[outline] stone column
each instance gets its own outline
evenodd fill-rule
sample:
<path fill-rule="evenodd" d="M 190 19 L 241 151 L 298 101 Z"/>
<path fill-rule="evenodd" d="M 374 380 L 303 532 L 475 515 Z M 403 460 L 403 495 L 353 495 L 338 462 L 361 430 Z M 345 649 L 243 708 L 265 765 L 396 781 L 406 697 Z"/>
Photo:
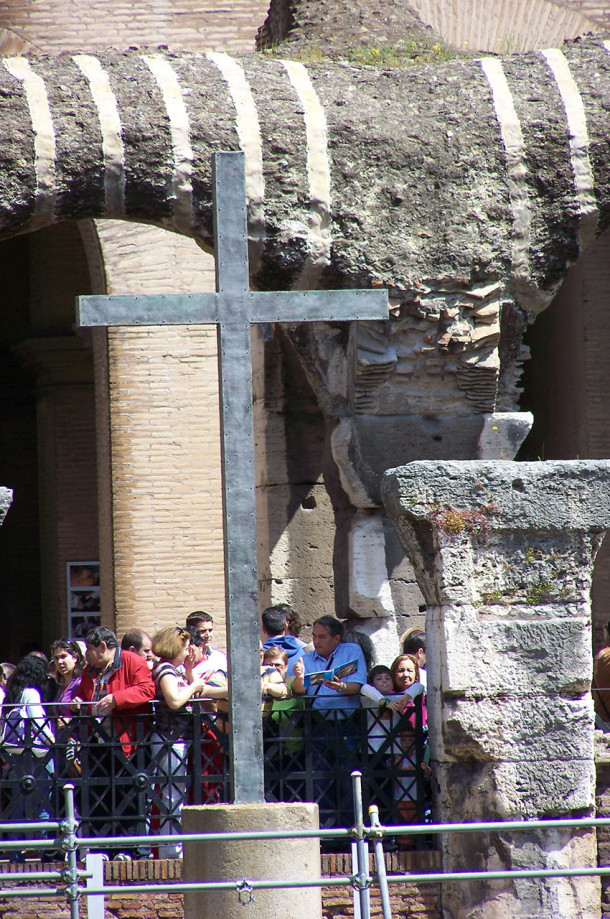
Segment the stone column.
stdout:
<path fill-rule="evenodd" d="M 92 353 L 84 336 L 65 336 L 55 335 L 24 340 L 15 349 L 24 368 L 36 376 L 40 538 L 41 602 L 42 641 L 48 646 L 57 636 L 68 634 L 66 567 L 67 561 L 93 561 L 98 559 L 98 507 L 96 483 L 95 410 Z"/>
<path fill-rule="evenodd" d="M 593 731 L 590 589 L 594 558 L 610 521 L 610 462 L 579 461 L 530 463 L 468 461 L 460 462 L 414 462 L 385 474 L 384 499 L 428 604 L 428 706 L 438 822 L 468 822 L 593 815 L 595 783 Z M 505 917 L 593 919 L 601 914 L 598 878 L 549 879 L 455 882 L 442 887 L 444 919 L 501 919 Z M 590 866 L 596 864 L 595 833 L 568 830 L 448 834 L 442 840 L 444 871 L 456 871 Z"/>
<path fill-rule="evenodd" d="M 183 880 L 187 882 L 206 881 L 276 880 L 308 881 L 320 878 L 320 839 L 308 838 L 251 839 L 208 842 L 184 842 Z M 321 887 L 296 888 L 256 889 L 251 897 L 245 891 L 240 897 L 236 889 L 187 891 L 184 898 L 184 919 L 317 919 L 322 919 Z M 309 803 L 228 804 L 185 807 L 183 811 L 183 833 L 226 833 L 268 831 L 309 831 L 319 829 L 318 805 Z"/>

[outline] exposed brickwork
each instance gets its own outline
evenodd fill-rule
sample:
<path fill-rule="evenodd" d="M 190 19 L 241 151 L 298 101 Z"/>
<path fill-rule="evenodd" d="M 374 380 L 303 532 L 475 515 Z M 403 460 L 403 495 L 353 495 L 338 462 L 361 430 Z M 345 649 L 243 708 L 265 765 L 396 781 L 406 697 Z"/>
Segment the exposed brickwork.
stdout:
<path fill-rule="evenodd" d="M 597 782 L 596 795 L 596 817 L 610 817 L 610 762 L 605 759 L 596 761 Z M 610 827 L 602 827 L 597 829 L 598 856 L 598 865 L 603 866 L 610 866 Z M 605 916 L 610 914 L 610 877 L 601 877 L 602 897 L 602 911 Z"/>
<path fill-rule="evenodd" d="M 29 334 L 14 349 L 20 363 L 33 382 L 36 393 L 36 430 L 38 453 L 38 498 L 40 518 L 40 563 L 42 627 L 26 636 L 48 643 L 59 636 L 67 634 L 66 561 L 91 561 L 98 556 L 98 520 L 97 516 L 95 422 L 92 356 L 85 339 L 73 335 L 75 293 L 88 291 L 87 271 L 77 258 L 83 254 L 76 225 L 64 224 L 55 230 L 38 232 L 29 237 L 30 286 L 29 295 Z M 17 555 L 23 550 L 23 541 L 11 543 Z M 30 614 L 26 607 L 19 610 L 25 622 Z M 18 500 L 22 499 L 23 491 L 19 490 Z"/>
<path fill-rule="evenodd" d="M 256 29 L 263 22 L 268 6 L 268 0 L 233 0 L 229 3 L 220 4 L 211 0 L 183 0 L 179 3 L 158 3 L 153 0 L 139 0 L 137 17 L 131 1 L 99 0 L 93 4 L 85 0 L 77 0 L 71 3 L 60 0 L 4 0 L 0 7 L 0 42 L 4 54 L 17 53 L 28 47 L 51 53 L 67 50 L 102 49 L 110 46 L 119 47 L 166 44 L 173 48 L 219 48 L 234 52 L 253 51 Z"/>
<path fill-rule="evenodd" d="M 219 499 L 220 461 L 216 347 L 216 332 L 208 326 L 188 329 L 168 328 L 161 332 L 144 328 L 113 330 L 108 335 L 114 537 L 113 541 L 116 623 L 119 634 L 135 624 L 150 632 L 184 617 L 190 610 L 206 606 L 213 614 L 224 611 L 223 563 L 222 517 Z M 222 620 L 219 616 L 217 642 L 223 645 Z"/>
<path fill-rule="evenodd" d="M 106 897 L 105 919 L 183 919 L 184 915 L 182 893 L 155 893 L 152 887 L 150 894 L 129 894 L 129 883 L 162 882 L 181 879 L 181 862 L 176 860 L 150 860 L 138 862 L 108 863 L 105 868 L 105 880 L 107 884 L 125 883 L 125 893 Z M 391 884 L 390 891 L 393 919 L 440 919 L 439 885 L 416 885 L 405 880 L 405 884 Z M 55 898 L 25 899 L 4 899 L 0 898 L 0 919 L 69 919 L 69 911 L 63 900 Z M 438 852 L 405 853 L 386 854 L 386 870 L 388 874 L 435 872 L 439 870 L 440 861 Z M 353 916 L 353 892 L 351 887 L 326 887 L 322 889 L 324 919 L 346 919 Z M 347 855 L 323 855 L 322 860 L 322 876 L 352 875 L 351 858 Z M 378 887 L 371 888 L 371 916 L 381 916 L 381 902 Z M 0 863 L 0 874 L 9 870 L 7 863 Z M 85 915 L 86 905 L 81 900 L 81 913 Z M 370 870 L 374 870 L 373 856 Z"/>
<path fill-rule="evenodd" d="M 444 0 L 413 0 L 408 6 L 382 0 L 375 3 L 334 1 L 331 9 L 315 0 L 272 0 L 268 16 L 257 36 L 257 46 L 264 49 L 287 39 L 287 51 L 295 50 L 316 61 L 322 57 L 356 59 L 361 49 L 408 49 L 412 41 L 420 46 L 417 52 L 443 41 L 462 52 L 483 50 L 506 54 L 562 44 L 564 40 L 595 31 L 610 23 L 610 14 L 606 5 L 589 0 L 568 0 L 562 3 L 549 0 L 455 0 L 450 5 Z"/>

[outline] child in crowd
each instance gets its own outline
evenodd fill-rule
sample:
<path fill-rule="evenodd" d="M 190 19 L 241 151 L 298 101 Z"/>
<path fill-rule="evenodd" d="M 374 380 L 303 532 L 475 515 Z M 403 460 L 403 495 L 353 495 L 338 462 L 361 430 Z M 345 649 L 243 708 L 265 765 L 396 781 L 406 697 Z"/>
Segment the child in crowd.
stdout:
<path fill-rule="evenodd" d="M 286 682 L 286 676 L 288 664 L 288 657 L 285 651 L 279 646 L 272 646 L 267 649 L 261 649 L 261 688 L 263 703 L 263 715 L 268 715 L 272 709 L 274 701 L 286 699 L 291 696 L 290 689 Z"/>
<path fill-rule="evenodd" d="M 376 665 L 369 672 L 366 684 L 361 687 L 362 706 L 370 709 L 377 708 L 377 713 L 369 712 L 367 719 L 368 723 L 368 737 L 369 751 L 378 751 L 386 740 L 391 729 L 392 712 L 388 704 L 394 695 L 394 682 L 390 668 L 384 665 Z"/>

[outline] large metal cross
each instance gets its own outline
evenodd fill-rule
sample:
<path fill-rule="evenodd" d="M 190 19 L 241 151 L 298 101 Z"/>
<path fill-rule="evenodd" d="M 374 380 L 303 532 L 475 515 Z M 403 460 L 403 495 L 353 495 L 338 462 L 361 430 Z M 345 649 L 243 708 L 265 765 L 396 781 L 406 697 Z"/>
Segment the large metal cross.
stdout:
<path fill-rule="evenodd" d="M 234 803 L 258 803 L 264 801 L 260 684 L 258 597 L 250 331 L 251 323 L 297 322 L 329 320 L 386 319 L 388 314 L 387 291 L 346 290 L 330 291 L 253 292 L 249 288 L 246 203 L 243 153 L 225 152 L 213 155 L 214 223 L 216 270 L 216 293 L 175 295 L 131 296 L 86 296 L 78 298 L 79 324 L 85 326 L 217 325 L 220 392 L 227 631 L 230 689 L 231 767 Z"/>

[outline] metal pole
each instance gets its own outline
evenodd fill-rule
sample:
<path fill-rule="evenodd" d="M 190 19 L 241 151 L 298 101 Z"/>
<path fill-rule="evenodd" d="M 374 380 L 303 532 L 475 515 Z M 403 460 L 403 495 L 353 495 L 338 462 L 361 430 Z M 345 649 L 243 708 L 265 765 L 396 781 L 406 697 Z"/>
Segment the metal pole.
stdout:
<path fill-rule="evenodd" d="M 383 919 L 392 919 L 391 907 L 389 893 L 385 862 L 385 856 L 383 848 L 383 831 L 380 824 L 378 806 L 372 804 L 369 808 L 369 812 L 371 827 L 371 836 L 374 840 L 374 849 L 377 872 L 382 904 Z"/>
<path fill-rule="evenodd" d="M 355 770 L 351 773 L 352 781 L 353 799 L 355 820 L 354 827 L 354 833 L 356 840 L 356 850 L 358 871 L 353 883 L 359 894 L 360 919 L 370 919 L 370 895 L 369 888 L 371 879 L 369 874 L 368 853 L 368 847 L 365 842 L 365 832 L 363 816 L 361 780 L 362 776 L 361 771 Z"/>
<path fill-rule="evenodd" d="M 61 826 L 62 840 L 61 847 L 67 854 L 67 867 L 62 874 L 63 880 L 67 882 L 65 893 L 70 907 L 70 919 L 79 919 L 79 894 L 80 890 L 78 882 L 79 878 L 77 862 L 77 842 L 76 835 L 77 823 L 75 818 L 74 797 L 74 785 L 67 783 L 64 787 L 64 796 L 66 817 Z"/>

